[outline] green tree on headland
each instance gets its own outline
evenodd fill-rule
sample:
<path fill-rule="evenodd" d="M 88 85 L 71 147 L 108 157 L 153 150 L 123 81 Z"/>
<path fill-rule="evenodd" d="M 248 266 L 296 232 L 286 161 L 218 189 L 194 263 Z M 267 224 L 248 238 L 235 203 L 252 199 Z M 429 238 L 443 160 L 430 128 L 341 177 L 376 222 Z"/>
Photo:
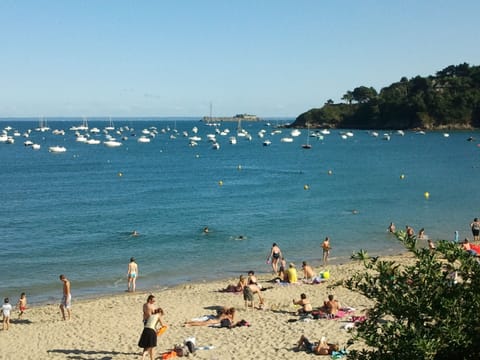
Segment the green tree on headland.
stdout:
<path fill-rule="evenodd" d="M 346 281 L 345 285 L 350 289 L 360 293 L 373 300 L 375 305 L 368 311 L 367 320 L 354 330 L 354 342 L 361 342 L 367 345 L 364 350 L 358 351 L 352 350 L 347 358 L 360 360 L 423 359 L 439 360 L 456 359 L 480 359 L 480 265 L 477 257 L 471 255 L 452 242 L 440 241 L 435 252 L 417 246 L 416 239 L 407 237 L 405 232 L 396 232 L 397 237 L 413 256 L 410 262 L 403 266 L 392 261 L 383 261 L 363 255 L 353 256 L 364 263 L 365 271 Z"/>
<path fill-rule="evenodd" d="M 480 127 L 480 67 L 465 63 L 458 65 L 451 65 L 432 76 L 425 77 L 417 76 L 410 79 L 403 77 L 399 81 L 384 88 L 378 93 L 373 87 L 361 86 L 345 93 L 342 98 L 345 103 L 335 104 L 330 100 L 320 108 L 312 109 L 298 116 L 291 127 L 306 127 L 307 122 L 312 127 L 350 128 L 365 129 L 464 129 Z"/>

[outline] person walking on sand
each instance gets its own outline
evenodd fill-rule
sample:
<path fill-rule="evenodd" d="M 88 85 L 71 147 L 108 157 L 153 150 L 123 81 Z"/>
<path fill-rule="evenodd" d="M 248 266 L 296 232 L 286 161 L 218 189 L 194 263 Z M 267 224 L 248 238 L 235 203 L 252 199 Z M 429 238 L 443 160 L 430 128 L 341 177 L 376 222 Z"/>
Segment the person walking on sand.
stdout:
<path fill-rule="evenodd" d="M 4 299 L 4 304 L 2 305 L 3 321 L 3 330 L 9 330 L 11 312 L 12 308 L 11 304 L 9 303 L 9 299 L 8 297 Z"/>
<path fill-rule="evenodd" d="M 127 291 L 130 292 L 135 292 L 136 288 L 136 279 L 138 276 L 138 266 L 136 262 L 134 257 L 131 257 L 130 261 L 128 265 L 127 276 Z"/>
<path fill-rule="evenodd" d="M 159 308 L 154 311 L 154 313 L 149 316 L 146 322 L 140 338 L 138 344 L 139 347 L 143 348 L 142 360 L 145 360 L 148 353 L 150 360 L 154 360 L 154 351 L 157 344 L 157 333 L 158 323 L 161 327 L 166 326 L 162 321 L 162 317 L 164 314 L 163 309 Z"/>
<path fill-rule="evenodd" d="M 473 222 L 470 224 L 473 237 L 473 241 L 479 241 L 480 239 L 479 234 L 480 236 L 480 223 L 478 219 L 479 218 L 474 218 Z"/>
<path fill-rule="evenodd" d="M 63 274 L 59 276 L 61 282 L 62 280 L 63 284 L 63 293 L 62 300 L 60 306 L 61 311 L 63 319 L 64 320 L 70 320 L 71 318 L 71 286 L 70 281 L 66 278 L 67 277 Z"/>
<path fill-rule="evenodd" d="M 19 312 L 18 318 L 21 318 L 25 312 L 27 306 L 27 302 L 26 293 L 24 292 L 22 292 L 18 302 L 17 305 Z"/>
<path fill-rule="evenodd" d="M 328 262 L 328 258 L 330 253 L 331 248 L 330 244 L 330 240 L 328 236 L 327 236 L 323 242 L 322 244 L 323 256 L 323 262 L 325 266 Z"/>
<path fill-rule="evenodd" d="M 282 257 L 282 253 L 279 247 L 276 243 L 273 243 L 272 246 L 271 251 L 268 257 L 267 258 L 267 262 L 271 261 L 272 270 L 276 276 L 278 273 L 278 263 L 281 257 Z"/>

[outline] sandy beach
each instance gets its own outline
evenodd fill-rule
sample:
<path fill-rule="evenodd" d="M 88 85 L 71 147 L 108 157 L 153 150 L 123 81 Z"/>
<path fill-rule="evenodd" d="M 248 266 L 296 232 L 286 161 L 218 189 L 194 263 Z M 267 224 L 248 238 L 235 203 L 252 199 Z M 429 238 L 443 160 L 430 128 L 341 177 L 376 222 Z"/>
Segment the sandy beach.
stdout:
<path fill-rule="evenodd" d="M 331 342 L 344 346 L 351 336 L 344 328 L 348 315 L 340 319 L 323 319 L 304 321 L 291 321 L 300 318 L 293 313 L 298 309 L 292 304 L 292 299 L 299 299 L 301 293 L 306 293 L 314 307 L 320 307 L 329 294 L 334 294 L 341 304 L 355 309 L 350 315 L 362 315 L 371 304 L 370 300 L 339 286 L 332 288 L 328 287 L 362 269 L 361 263 L 352 261 L 344 264 L 315 268 L 317 272 L 329 269 L 330 279 L 324 283 L 313 285 L 307 284 L 281 285 L 269 282 L 273 277 L 266 275 L 259 277 L 260 283 L 268 289 L 262 293 L 266 300 L 265 310 L 245 309 L 242 295 L 218 291 L 230 284 L 236 284 L 238 278 L 231 278 L 221 281 L 181 285 L 174 288 L 153 292 L 157 300 L 156 304 L 165 310 L 164 320 L 169 326 L 168 330 L 157 339 L 156 358 L 161 358 L 161 354 L 191 336 L 195 337 L 197 346 L 213 345 L 212 349 L 195 351 L 195 359 L 307 359 L 314 355 L 292 350 L 302 334 L 315 341 L 324 336 Z M 150 292 L 142 291 L 86 300 L 73 300 L 71 321 L 62 321 L 58 304 L 30 307 L 22 320 L 17 319 L 17 309 L 13 313 L 10 331 L 0 331 L 0 359 L 136 359 L 141 358 L 141 350 L 137 345 L 142 329 L 142 306 Z M 236 320 L 246 319 L 251 326 L 231 329 L 212 327 L 185 327 L 183 322 L 205 315 L 214 313 L 218 306 L 231 306 L 237 309 Z M 390 257 L 403 262 L 409 255 L 399 255 Z M 300 276 L 300 264 L 296 264 Z M 75 295 L 75 283 L 71 290 Z M 59 295 L 62 286 L 59 282 Z"/>

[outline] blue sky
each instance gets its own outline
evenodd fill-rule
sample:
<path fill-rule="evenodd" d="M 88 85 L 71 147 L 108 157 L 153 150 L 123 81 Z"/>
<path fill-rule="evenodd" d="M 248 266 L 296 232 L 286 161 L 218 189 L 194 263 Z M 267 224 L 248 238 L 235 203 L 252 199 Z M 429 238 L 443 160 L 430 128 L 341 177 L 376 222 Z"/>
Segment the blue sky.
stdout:
<path fill-rule="evenodd" d="M 479 27 L 480 1 L 408 0 L 396 1 L 350 0 L 168 0 L 95 0 L 0 0 L 0 117 L 49 116 L 197 116 L 208 115 L 211 102 L 214 116 L 228 116 L 244 112 L 266 117 L 295 117 L 311 108 L 320 107 L 328 99 L 339 101 L 345 92 L 361 85 L 372 86 L 378 90 L 404 76 L 408 77 L 432 75 L 449 65 L 466 62 L 472 65 L 480 65 Z"/>

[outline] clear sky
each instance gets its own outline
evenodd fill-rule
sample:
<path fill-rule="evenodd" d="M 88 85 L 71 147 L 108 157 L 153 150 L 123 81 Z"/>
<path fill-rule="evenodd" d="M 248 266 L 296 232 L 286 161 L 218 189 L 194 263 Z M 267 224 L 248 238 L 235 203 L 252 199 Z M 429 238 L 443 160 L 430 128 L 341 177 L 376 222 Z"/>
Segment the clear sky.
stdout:
<path fill-rule="evenodd" d="M 230 116 L 239 113 L 251 113 L 263 117 L 275 116 L 294 117 L 314 107 L 321 107 L 329 98 L 339 102 L 345 92 L 361 85 L 372 86 L 378 90 L 401 78 L 432 75 L 449 65 L 466 62 L 472 65 L 480 65 L 480 0 L 472 0 L 224 0 L 0 0 L 0 117 L 49 116 L 208 116 L 211 102 L 214 116 Z"/>

